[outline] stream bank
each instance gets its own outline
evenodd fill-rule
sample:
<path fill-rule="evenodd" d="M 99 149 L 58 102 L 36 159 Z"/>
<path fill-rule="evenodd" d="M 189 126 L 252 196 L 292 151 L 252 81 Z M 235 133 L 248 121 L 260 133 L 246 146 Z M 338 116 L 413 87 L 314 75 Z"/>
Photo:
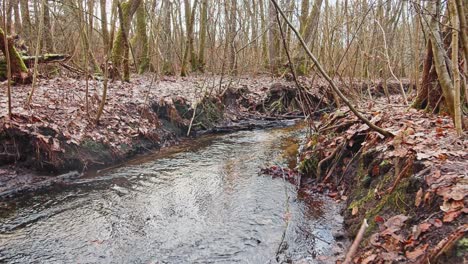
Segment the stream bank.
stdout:
<path fill-rule="evenodd" d="M 357 252 L 352 259 L 353 263 L 465 263 L 468 259 L 467 226 L 468 162 L 468 142 L 466 134 L 457 138 L 451 119 L 447 116 L 435 115 L 401 105 L 401 98 L 393 96 L 390 102 L 381 98 L 371 104 L 359 105 L 359 109 L 369 109 L 363 113 L 374 123 L 393 133 L 396 137 L 384 138 L 352 115 L 347 108 L 341 108 L 323 117 L 318 133 L 310 135 L 300 156 L 299 171 L 302 175 L 302 191 L 306 193 L 322 193 L 347 205 L 343 212 L 347 233 L 351 240 L 355 238 L 365 218 L 368 224 L 364 237 Z"/>
<path fill-rule="evenodd" d="M 13 114 L 10 120 L 7 114 L 7 101 L 5 97 L 0 98 L 0 141 L 0 193 L 9 195 L 21 190 L 40 188 L 41 184 L 49 185 L 54 182 L 76 178 L 83 172 L 111 166 L 137 156 L 178 144 L 183 139 L 203 134 L 224 133 L 240 130 L 284 126 L 284 120 L 301 118 L 300 103 L 294 83 L 284 79 L 265 76 L 241 77 L 213 76 L 208 75 L 184 78 L 165 77 L 156 81 L 152 75 L 134 77 L 131 83 L 110 81 L 104 113 L 97 124 L 95 118 L 101 99 L 103 81 L 66 78 L 40 79 L 32 101 L 28 106 L 26 102 L 31 86 L 21 85 L 14 87 Z M 333 107 L 333 96 L 325 81 L 320 79 L 300 78 L 301 84 L 308 89 L 311 105 L 319 115 Z M 357 80 L 342 83 L 337 80 L 338 85 L 345 87 L 346 94 L 352 98 L 363 91 L 377 95 L 383 95 L 383 81 L 364 82 Z M 389 82 L 386 89 L 393 93 L 398 91 L 399 84 Z M 406 87 L 409 81 L 404 81 Z"/>

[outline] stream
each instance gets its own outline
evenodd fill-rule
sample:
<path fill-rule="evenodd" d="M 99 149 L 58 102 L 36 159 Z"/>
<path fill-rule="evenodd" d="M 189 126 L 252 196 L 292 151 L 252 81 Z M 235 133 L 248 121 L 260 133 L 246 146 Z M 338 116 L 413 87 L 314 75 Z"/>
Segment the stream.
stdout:
<path fill-rule="evenodd" d="M 291 155 L 291 149 L 296 149 L 304 133 L 304 129 L 293 127 L 238 132 L 230 134 L 203 137 L 159 153 L 142 157 L 115 168 L 110 169 L 66 183 L 57 184 L 45 190 L 6 201 L 11 207 L 0 219 L 0 263 L 334 263 L 335 258 L 343 249 L 343 242 L 335 241 L 336 232 L 340 232 L 343 220 L 339 213 L 341 208 L 332 200 L 322 196 L 298 195 L 296 187 L 280 178 L 259 174 L 261 168 L 276 164 L 295 165 L 295 153 Z"/>

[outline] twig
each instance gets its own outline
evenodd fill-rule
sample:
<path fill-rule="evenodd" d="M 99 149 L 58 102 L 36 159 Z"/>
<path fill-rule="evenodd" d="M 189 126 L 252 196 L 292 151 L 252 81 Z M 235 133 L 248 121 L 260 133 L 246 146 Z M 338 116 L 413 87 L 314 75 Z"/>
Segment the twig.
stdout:
<path fill-rule="evenodd" d="M 348 252 L 346 255 L 345 260 L 343 263 L 344 264 L 350 264 L 352 263 L 352 259 L 356 252 L 360 243 L 363 238 L 365 231 L 368 226 L 367 219 L 364 219 L 362 224 L 355 239 Z"/>
<path fill-rule="evenodd" d="M 190 134 L 194 119 L 195 119 L 197 107 L 198 106 L 198 102 L 197 104 L 196 102 L 193 110 L 193 113 L 189 126 L 187 133 L 187 136 L 191 135 Z"/>
<path fill-rule="evenodd" d="M 441 240 L 430 252 L 429 257 L 429 261 L 433 261 L 435 262 L 440 255 L 446 251 L 468 231 L 468 224 L 464 224 L 458 228 L 448 236 Z"/>

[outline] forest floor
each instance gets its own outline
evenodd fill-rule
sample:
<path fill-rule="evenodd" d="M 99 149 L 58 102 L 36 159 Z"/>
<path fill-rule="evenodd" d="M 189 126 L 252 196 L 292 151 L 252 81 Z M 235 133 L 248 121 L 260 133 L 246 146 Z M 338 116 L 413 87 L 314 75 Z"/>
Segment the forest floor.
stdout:
<path fill-rule="evenodd" d="M 346 228 L 351 239 L 355 237 L 362 223 L 366 218 L 368 226 L 361 246 L 353 259 L 354 263 L 467 263 L 468 259 L 467 217 L 468 171 L 468 140 L 467 133 L 460 137 L 456 135 L 451 118 L 410 108 L 402 104 L 401 96 L 392 96 L 389 101 L 385 98 L 380 98 L 371 102 L 360 104 L 359 109 L 365 109 L 364 113 L 372 122 L 395 134 L 394 138 L 384 138 L 359 120 L 344 107 L 322 117 L 318 133 L 309 137 L 300 158 L 299 170 L 302 174 L 301 193 L 324 193 L 340 202 L 345 202 L 347 207 L 344 213 Z"/>

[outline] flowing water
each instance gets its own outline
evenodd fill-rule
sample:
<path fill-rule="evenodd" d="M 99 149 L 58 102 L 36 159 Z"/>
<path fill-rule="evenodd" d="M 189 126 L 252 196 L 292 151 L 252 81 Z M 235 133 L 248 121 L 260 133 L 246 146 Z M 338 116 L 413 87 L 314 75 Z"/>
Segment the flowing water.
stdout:
<path fill-rule="evenodd" d="M 260 168 L 279 163 L 289 164 L 291 141 L 295 144 L 302 133 L 300 129 L 271 129 L 267 130 L 246 131 L 218 136 L 205 137 L 165 152 L 144 157 L 119 167 L 71 182 L 53 186 L 47 190 L 8 201 L 12 208 L 0 218 L 0 263 L 195 263 L 314 263 L 331 262 L 330 256 L 340 251 L 338 243 L 332 234 L 341 228 L 341 219 L 338 206 L 332 201 L 318 197 L 299 198 L 295 186 L 280 179 L 259 174 Z"/>

